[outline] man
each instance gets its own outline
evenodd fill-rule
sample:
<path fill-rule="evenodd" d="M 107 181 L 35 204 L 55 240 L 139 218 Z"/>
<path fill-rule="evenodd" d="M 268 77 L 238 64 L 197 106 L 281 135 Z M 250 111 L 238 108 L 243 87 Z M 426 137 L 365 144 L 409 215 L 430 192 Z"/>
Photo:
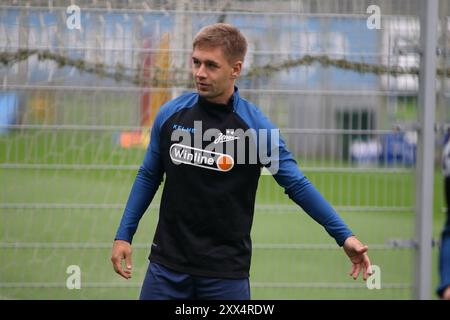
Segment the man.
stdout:
<path fill-rule="evenodd" d="M 267 119 L 257 107 L 240 97 L 235 81 L 240 75 L 247 48 L 246 39 L 239 30 L 229 24 L 216 24 L 203 28 L 195 37 L 193 42 L 192 71 L 198 92 L 184 94 L 161 107 L 151 131 L 151 139 L 148 149 L 133 186 L 115 239 L 111 258 L 115 271 L 125 278 L 131 278 L 131 242 L 141 216 L 148 207 L 165 173 L 165 181 L 160 208 L 159 219 L 151 250 L 149 267 L 141 291 L 140 299 L 250 299 L 249 276 L 251 253 L 250 231 L 253 218 L 256 189 L 262 166 L 267 168 L 293 201 L 299 205 L 314 219 L 321 224 L 344 250 L 352 262 L 351 275 L 356 279 L 362 270 L 364 281 L 371 272 L 367 246 L 362 245 L 331 207 L 301 172 L 275 126 Z M 121 267 L 124 259 L 127 267 Z"/>
<path fill-rule="evenodd" d="M 441 235 L 441 244 L 439 254 L 439 266 L 440 282 L 436 291 L 439 297 L 445 300 L 450 300 L 450 128 L 444 138 L 444 146 L 442 154 L 442 165 L 444 180 L 444 193 L 447 207 L 446 216 L 446 220 Z"/>

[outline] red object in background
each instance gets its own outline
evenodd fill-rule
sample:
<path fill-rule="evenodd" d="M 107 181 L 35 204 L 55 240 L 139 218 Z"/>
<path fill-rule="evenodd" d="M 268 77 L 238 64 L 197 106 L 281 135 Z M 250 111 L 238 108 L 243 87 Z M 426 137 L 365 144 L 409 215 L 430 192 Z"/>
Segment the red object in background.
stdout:
<path fill-rule="evenodd" d="M 142 132 L 140 131 L 135 132 L 131 132 L 125 131 L 127 132 L 121 132 L 119 139 L 119 143 L 121 147 L 125 148 L 129 148 L 139 146 L 143 145 L 142 144 Z"/>
<path fill-rule="evenodd" d="M 143 79 L 141 86 L 143 89 L 141 93 L 140 105 L 141 115 L 141 120 L 140 125 L 143 127 L 147 127 L 151 126 L 150 106 L 151 98 L 151 94 L 149 90 L 147 90 L 150 86 L 151 77 L 152 54 L 148 49 L 152 48 L 150 39 L 144 39 L 143 46 L 144 52 L 141 53 L 141 61 L 143 71 L 141 75 Z"/>

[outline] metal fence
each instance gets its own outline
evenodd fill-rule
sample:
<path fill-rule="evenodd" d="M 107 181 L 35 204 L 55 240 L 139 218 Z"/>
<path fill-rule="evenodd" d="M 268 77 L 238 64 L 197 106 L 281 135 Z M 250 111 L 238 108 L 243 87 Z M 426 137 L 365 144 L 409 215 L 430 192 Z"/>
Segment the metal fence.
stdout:
<path fill-rule="evenodd" d="M 253 254 L 251 274 L 252 296 L 259 299 L 358 298 L 405 299 L 432 296 L 425 278 L 425 293 L 419 294 L 416 258 L 424 251 L 430 253 L 431 246 L 424 248 L 417 238 L 416 206 L 420 196 L 416 174 L 421 121 L 418 68 L 424 47 L 420 40 L 420 6 L 418 1 L 355 1 L 175 1 L 143 1 L 139 2 L 109 1 L 109 5 L 81 3 L 81 30 L 68 28 L 66 7 L 44 1 L 28 6 L 17 1 L 0 6 L 0 79 L 2 83 L 0 94 L 0 248 L 0 298 L 137 298 L 146 267 L 146 259 L 156 223 L 159 192 L 141 223 L 133 243 L 135 276 L 131 282 L 122 281 L 113 273 L 109 260 L 112 241 L 136 172 L 142 160 L 148 140 L 148 129 L 161 103 L 193 88 L 189 73 L 192 36 L 204 25 L 222 20 L 238 26 L 249 39 L 249 52 L 238 85 L 243 96 L 256 104 L 279 126 L 302 170 L 362 240 L 369 244 L 372 262 L 381 268 L 381 290 L 369 290 L 364 282 L 355 282 L 348 277 L 349 262 L 342 251 L 322 229 L 286 197 L 270 176 L 262 175 L 258 192 L 253 232 Z M 449 5 L 441 0 L 438 67 L 443 70 L 449 67 Z M 449 77 L 438 76 L 437 114 L 438 138 L 448 123 Z M 81 290 L 71 290 L 66 287 L 67 269 L 71 265 L 78 265 L 82 273 Z M 374 2 L 381 8 L 381 29 L 369 29 L 367 7 Z M 434 208 L 438 212 L 433 232 L 436 236 L 441 221 L 442 193 L 437 172 Z M 437 268 L 433 266 L 431 272 L 435 286 Z"/>

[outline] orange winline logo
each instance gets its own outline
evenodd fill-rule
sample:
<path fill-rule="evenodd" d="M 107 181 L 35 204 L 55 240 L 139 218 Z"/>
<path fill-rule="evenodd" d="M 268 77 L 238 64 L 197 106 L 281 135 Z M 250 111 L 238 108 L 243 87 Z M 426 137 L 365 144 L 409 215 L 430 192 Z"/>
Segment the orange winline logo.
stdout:
<path fill-rule="evenodd" d="M 241 129 L 227 129 L 225 135 L 217 129 L 212 128 L 202 131 L 202 126 L 201 121 L 195 121 L 193 130 L 180 130 L 178 127 L 172 132 L 171 141 L 174 142 L 171 146 L 169 152 L 171 160 L 175 164 L 185 164 L 222 172 L 227 172 L 233 169 L 236 164 L 255 164 L 259 163 L 266 167 L 272 174 L 276 174 L 278 170 L 279 160 L 279 129 L 273 129 L 269 130 L 265 129 L 256 130 L 252 129 L 245 130 Z M 205 142 L 210 142 L 210 144 L 203 148 Z"/>

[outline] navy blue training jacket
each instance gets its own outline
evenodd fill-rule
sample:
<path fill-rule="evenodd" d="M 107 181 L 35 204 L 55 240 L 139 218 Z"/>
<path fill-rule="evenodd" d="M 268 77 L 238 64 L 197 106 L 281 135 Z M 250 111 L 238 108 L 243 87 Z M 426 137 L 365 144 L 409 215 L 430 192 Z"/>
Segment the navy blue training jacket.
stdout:
<path fill-rule="evenodd" d="M 131 243 L 140 219 L 148 207 L 165 175 L 165 180 L 160 207 L 159 218 L 149 259 L 176 271 L 201 276 L 228 278 L 240 278 L 249 276 L 252 246 L 250 235 L 254 212 L 255 197 L 262 166 L 268 168 L 279 185 L 283 187 L 287 195 L 315 220 L 322 225 L 341 247 L 352 232 L 334 210 L 303 174 L 285 144 L 277 129 L 256 106 L 240 97 L 236 87 L 235 92 L 227 105 L 212 103 L 202 98 L 196 93 L 187 93 L 163 105 L 158 113 L 151 131 L 150 143 L 129 196 L 115 239 L 125 240 Z"/>

